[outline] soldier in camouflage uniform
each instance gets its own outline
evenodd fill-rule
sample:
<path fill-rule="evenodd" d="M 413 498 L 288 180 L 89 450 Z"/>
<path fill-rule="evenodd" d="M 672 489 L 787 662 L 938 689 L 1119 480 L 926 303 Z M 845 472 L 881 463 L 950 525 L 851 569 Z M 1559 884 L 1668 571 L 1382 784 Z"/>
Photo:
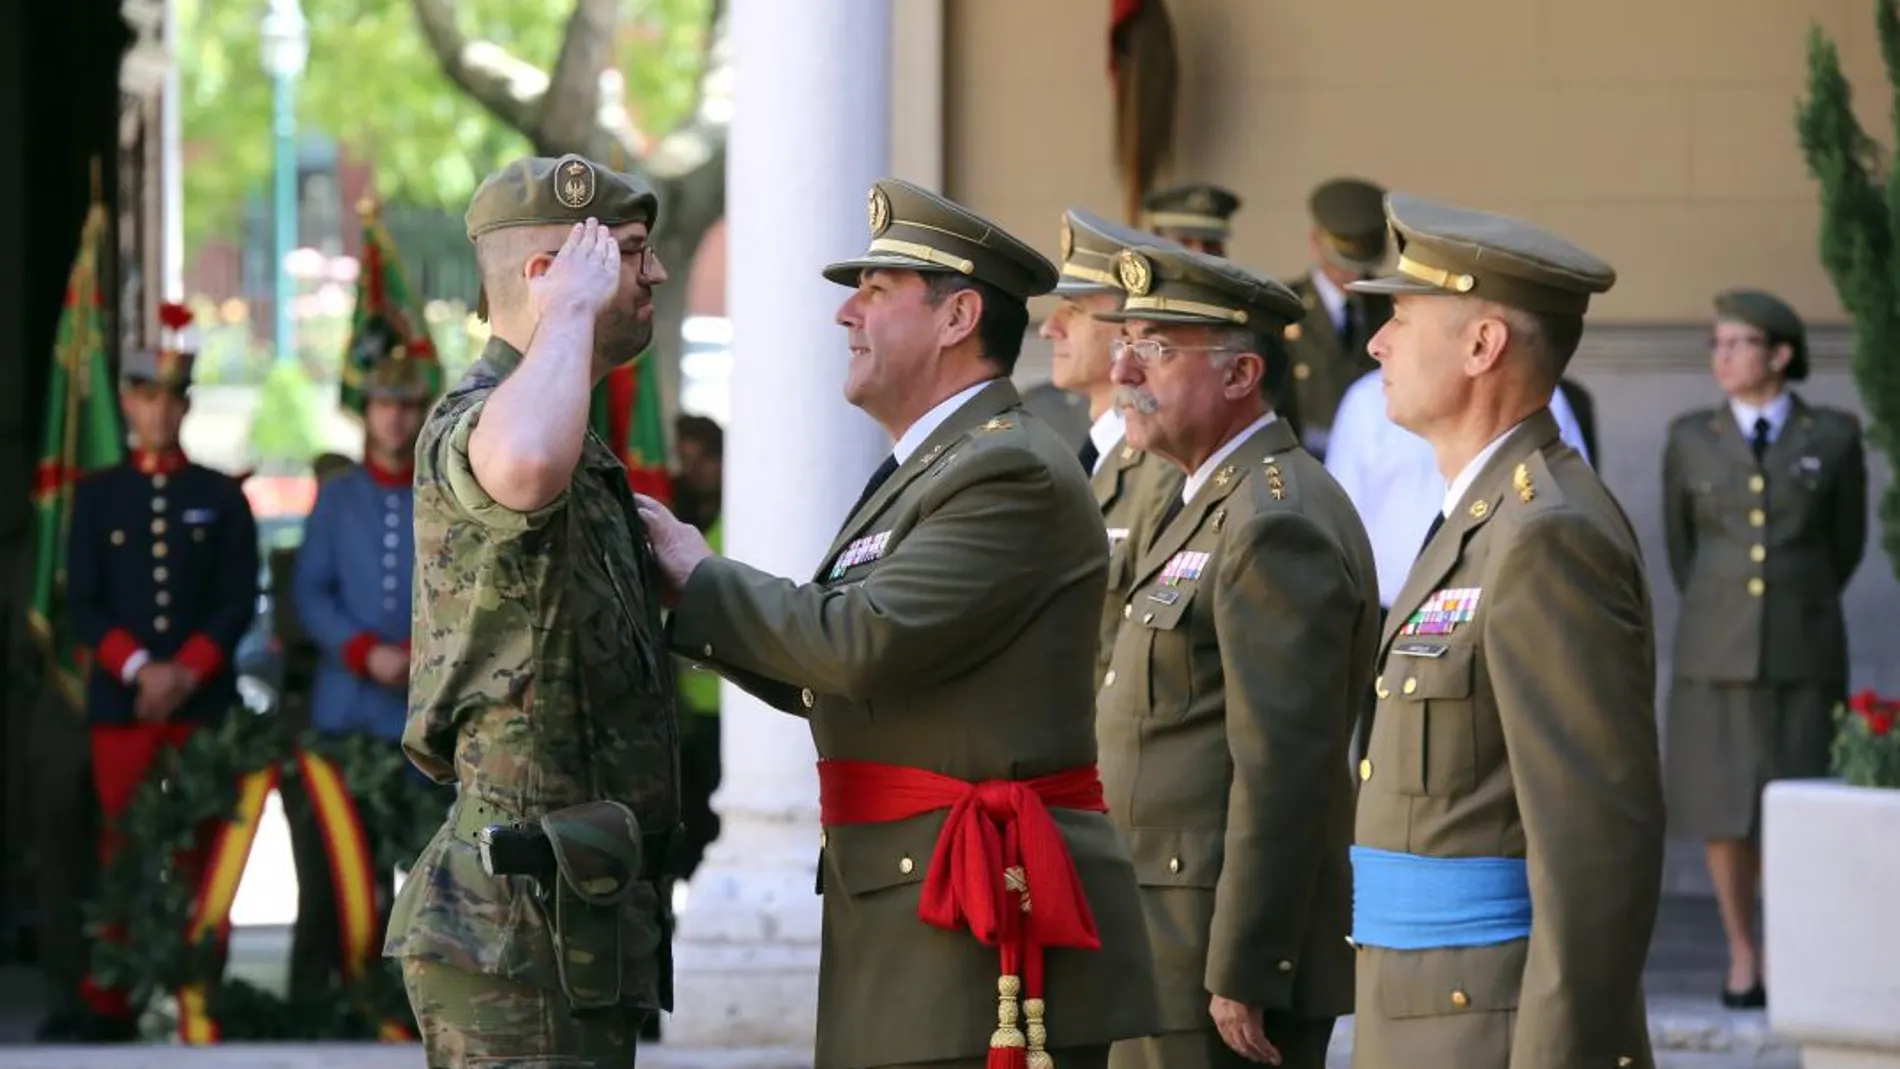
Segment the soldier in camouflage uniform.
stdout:
<path fill-rule="evenodd" d="M 667 844 L 679 820 L 676 686 L 662 639 L 655 565 L 621 463 L 587 428 L 590 387 L 651 341 L 652 288 L 668 278 L 647 240 L 658 202 L 645 182 L 572 156 L 519 160 L 483 182 L 466 213 L 494 335 L 481 357 L 430 414 L 418 440 L 415 477 L 416 588 L 409 712 L 402 744 L 416 766 L 437 781 L 459 784 L 457 805 L 414 865 L 393 909 L 384 953 L 399 959 L 431 1065 L 633 1066 L 636 1035 L 649 1013 L 670 1007 L 670 949 L 660 890 Z"/>

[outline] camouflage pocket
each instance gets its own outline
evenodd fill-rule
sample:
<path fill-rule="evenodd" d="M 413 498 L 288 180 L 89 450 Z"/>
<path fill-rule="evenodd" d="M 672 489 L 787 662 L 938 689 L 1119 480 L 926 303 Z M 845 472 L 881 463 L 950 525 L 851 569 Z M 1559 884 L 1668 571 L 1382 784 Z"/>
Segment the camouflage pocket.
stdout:
<path fill-rule="evenodd" d="M 614 568 L 603 555 L 591 568 L 577 570 L 575 634 L 585 689 L 591 704 L 605 703 L 635 690 L 646 676 L 638 651 L 632 617 L 620 596 Z"/>
<path fill-rule="evenodd" d="M 619 1006 L 626 994 L 624 968 L 628 955 L 623 928 L 629 899 L 642 873 L 641 841 L 638 823 L 629 807 L 614 801 L 595 801 L 551 812 L 540 820 L 556 859 L 559 875 L 552 890 L 554 950 L 561 988 L 576 1010 Z"/>

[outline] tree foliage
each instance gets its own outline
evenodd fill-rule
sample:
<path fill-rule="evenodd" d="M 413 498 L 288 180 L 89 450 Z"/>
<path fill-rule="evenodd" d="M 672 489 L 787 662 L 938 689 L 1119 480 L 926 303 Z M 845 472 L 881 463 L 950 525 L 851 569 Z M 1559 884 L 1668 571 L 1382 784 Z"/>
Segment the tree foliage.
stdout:
<path fill-rule="evenodd" d="M 1809 170 L 1819 184 L 1822 222 L 1819 243 L 1822 262 L 1854 327 L 1853 374 L 1871 420 L 1869 440 L 1886 454 L 1894 470 L 1900 471 L 1900 259 L 1895 253 L 1896 222 L 1900 222 L 1900 166 L 1862 128 L 1853 110 L 1852 91 L 1844 74 L 1837 45 L 1816 26 L 1809 34 L 1807 95 L 1796 107 L 1796 126 Z M 1877 29 L 1887 77 L 1896 144 L 1900 144 L 1900 0 L 1875 0 Z M 1900 479 L 1889 485 L 1880 504 L 1881 538 L 1891 566 L 1900 575 Z"/>
<path fill-rule="evenodd" d="M 298 86 L 298 128 L 332 137 L 357 158 L 372 159 L 381 196 L 459 213 L 480 177 L 507 159 L 535 148 L 529 131 L 510 123 L 458 86 L 445 71 L 413 0 L 302 0 L 309 31 L 309 58 Z M 183 137 L 186 145 L 185 222 L 189 244 L 232 232 L 241 221 L 246 198 L 267 194 L 273 164 L 272 83 L 261 64 L 260 22 L 267 0 L 176 0 Z M 608 60 L 623 88 L 627 126 L 633 131 L 673 129 L 692 112 L 706 55 L 712 0 L 622 0 Z M 442 6 L 465 39 L 462 55 L 496 63 L 522 94 L 547 88 L 577 6 L 575 0 L 459 0 Z M 638 133 L 630 141 L 636 154 L 648 146 Z"/>

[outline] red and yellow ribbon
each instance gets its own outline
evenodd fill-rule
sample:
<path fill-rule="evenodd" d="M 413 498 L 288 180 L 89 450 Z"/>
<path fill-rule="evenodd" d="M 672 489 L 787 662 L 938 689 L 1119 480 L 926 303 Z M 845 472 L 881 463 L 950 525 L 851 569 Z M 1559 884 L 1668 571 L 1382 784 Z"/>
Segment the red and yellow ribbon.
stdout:
<path fill-rule="evenodd" d="M 221 941 L 228 937 L 230 912 L 255 838 L 265 802 L 279 780 L 279 768 L 274 765 L 245 775 L 239 782 L 239 798 L 236 813 L 219 827 L 205 865 L 187 936 L 191 946 L 214 934 Z M 181 1041 L 194 1046 L 219 1042 L 218 1026 L 208 1012 L 206 992 L 201 984 L 193 984 L 178 992 L 179 1013 L 178 1028 Z"/>

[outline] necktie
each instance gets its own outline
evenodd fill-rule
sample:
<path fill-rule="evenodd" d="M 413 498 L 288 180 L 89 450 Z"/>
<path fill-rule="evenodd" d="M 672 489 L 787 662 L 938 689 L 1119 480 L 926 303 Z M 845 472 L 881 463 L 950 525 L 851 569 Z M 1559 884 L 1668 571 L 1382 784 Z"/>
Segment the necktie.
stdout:
<path fill-rule="evenodd" d="M 855 515 L 897 468 L 898 464 L 893 454 L 887 456 L 870 477 L 859 498 L 849 511 L 847 517 Z"/>
<path fill-rule="evenodd" d="M 1339 330 L 1339 338 L 1345 351 L 1349 355 L 1355 355 L 1356 348 L 1355 341 L 1357 320 L 1355 303 L 1349 298 L 1342 306 Z"/>
<path fill-rule="evenodd" d="M 1442 511 L 1435 513 L 1419 550 L 1421 556 L 1425 549 L 1445 522 L 1445 514 Z"/>
<path fill-rule="evenodd" d="M 1094 441 L 1091 438 L 1085 442 L 1080 451 L 1079 458 L 1086 475 L 1092 475 L 1100 454 Z"/>
<path fill-rule="evenodd" d="M 1751 439 L 1751 447 L 1758 465 L 1761 464 L 1769 444 L 1770 422 L 1764 417 L 1758 417 L 1753 424 L 1753 433 Z"/>

